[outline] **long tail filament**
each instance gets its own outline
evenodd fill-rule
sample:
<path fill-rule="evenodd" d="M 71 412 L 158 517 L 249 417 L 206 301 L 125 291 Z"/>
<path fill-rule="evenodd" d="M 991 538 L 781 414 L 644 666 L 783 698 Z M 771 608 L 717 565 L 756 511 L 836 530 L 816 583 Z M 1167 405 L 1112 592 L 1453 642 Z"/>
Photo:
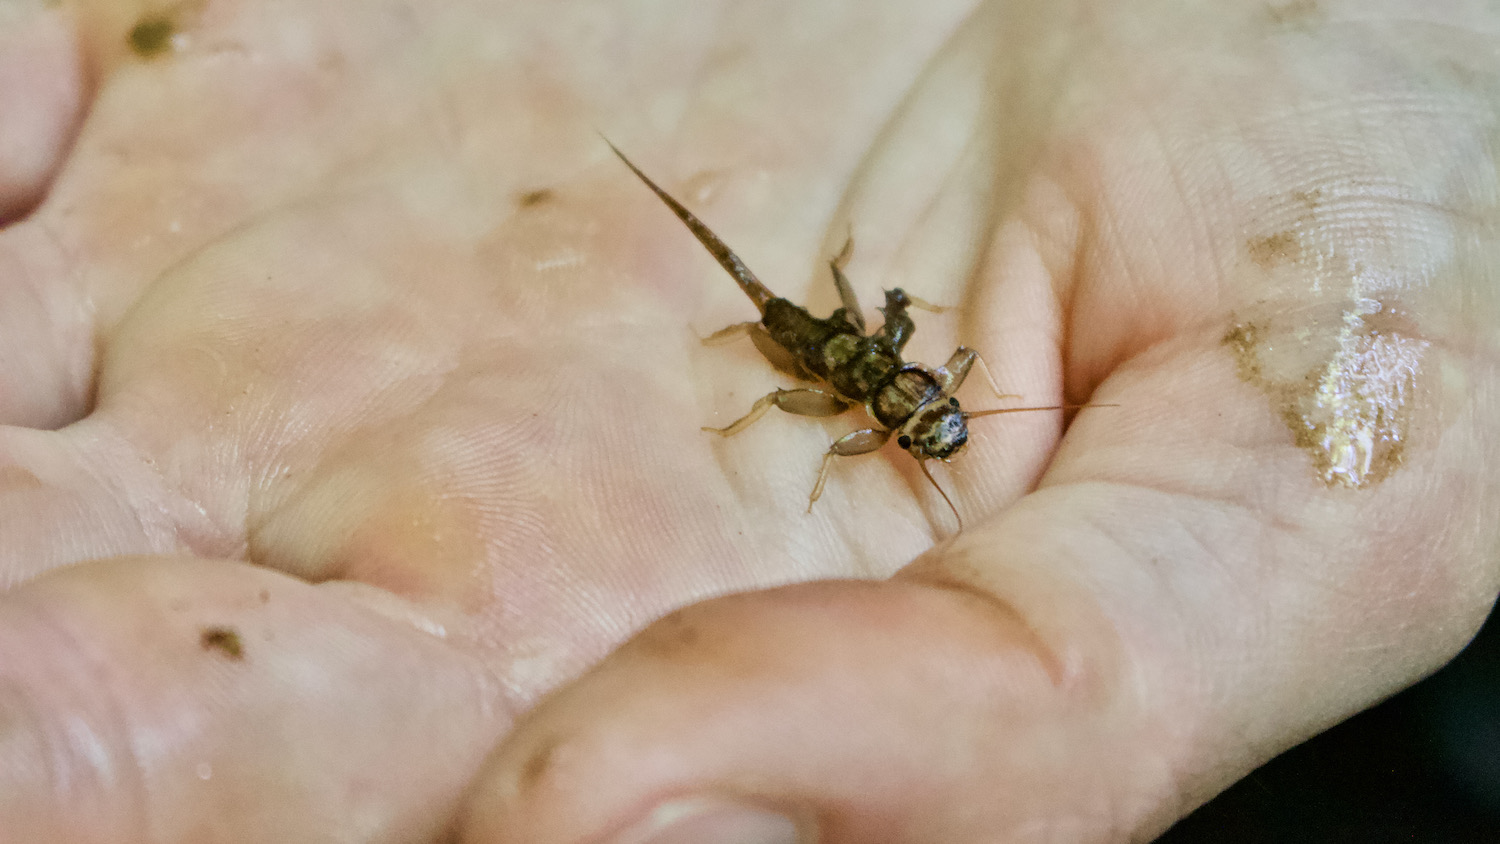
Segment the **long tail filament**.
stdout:
<path fill-rule="evenodd" d="M 776 297 L 720 238 L 677 200 L 656 184 L 607 139 L 601 133 L 601 138 L 629 169 L 678 217 L 705 248 L 734 279 L 764 316 L 767 302 Z"/>

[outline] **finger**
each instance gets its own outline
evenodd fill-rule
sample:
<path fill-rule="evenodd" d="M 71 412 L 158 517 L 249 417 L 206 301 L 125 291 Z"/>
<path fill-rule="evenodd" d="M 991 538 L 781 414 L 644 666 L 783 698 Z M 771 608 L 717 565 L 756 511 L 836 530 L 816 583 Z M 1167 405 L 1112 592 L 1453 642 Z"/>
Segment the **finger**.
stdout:
<path fill-rule="evenodd" d="M 37 202 L 58 166 L 80 118 L 85 99 L 85 83 L 78 45 L 69 15 L 62 7 L 37 0 L 9 0 L 0 6 L 0 116 L 0 151 L 0 227 L 16 218 Z"/>
<path fill-rule="evenodd" d="M 0 423 L 49 428 L 69 423 L 83 414 L 93 360 L 92 340 L 86 306 L 68 288 L 66 265 L 54 240 L 44 230 L 13 223 L 41 199 L 71 142 L 85 103 L 85 81 L 80 52 L 70 15 L 61 7 L 36 0 L 13 0 L 0 5 L 0 151 L 0 226 L 14 224 L 0 233 Z"/>
<path fill-rule="evenodd" d="M 0 600 L 0 809 L 0 842 L 423 841 L 438 838 L 463 787 L 506 718 L 494 685 L 480 665 L 435 636 L 370 611 L 325 588 L 310 586 L 275 573 L 226 561 L 132 558 L 78 566 L 40 580 Z"/>
<path fill-rule="evenodd" d="M 94 323 L 88 303 L 69 277 L 74 268 L 47 229 L 25 221 L 0 232 L 0 424 L 55 430 L 82 417 L 88 410 L 95 363 Z"/>
<path fill-rule="evenodd" d="M 216 544 L 201 515 L 193 517 L 194 506 L 158 482 L 153 482 L 136 452 L 97 425 L 82 423 L 61 433 L 0 426 L 0 522 L 6 526 L 0 534 L 0 593 L 51 569 L 88 559 L 134 553 L 186 551 L 202 542 L 205 550 Z"/>

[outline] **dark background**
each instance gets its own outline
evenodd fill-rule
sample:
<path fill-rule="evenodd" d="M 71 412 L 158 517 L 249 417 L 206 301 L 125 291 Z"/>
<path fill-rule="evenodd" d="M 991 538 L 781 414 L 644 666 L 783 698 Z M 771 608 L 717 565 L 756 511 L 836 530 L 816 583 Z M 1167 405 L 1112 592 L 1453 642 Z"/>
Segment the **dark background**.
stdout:
<path fill-rule="evenodd" d="M 1385 844 L 1391 842 L 1433 844 L 1500 844 L 1500 619 L 1494 611 L 1474 642 L 1449 665 L 1427 680 L 1274 759 L 1176 825 L 1157 844 L 1276 844 L 1280 842 Z"/>

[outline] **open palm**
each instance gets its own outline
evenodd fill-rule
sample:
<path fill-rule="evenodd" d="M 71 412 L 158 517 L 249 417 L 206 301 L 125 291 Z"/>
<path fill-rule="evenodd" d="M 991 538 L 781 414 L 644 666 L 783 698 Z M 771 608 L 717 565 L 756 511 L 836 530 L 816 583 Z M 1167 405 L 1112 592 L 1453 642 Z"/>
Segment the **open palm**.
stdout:
<path fill-rule="evenodd" d="M 591 841 L 637 822 L 688 831 L 797 829 L 824 842 L 1122 840 L 1152 834 L 1269 755 L 1431 671 L 1465 642 L 1495 597 L 1494 336 L 1495 65 L 1485 21 L 1407 4 L 1233 4 L 1210 11 L 1112 3 L 758 4 L 459 3 L 440 8 L 245 1 L 151 12 L 179 36 L 158 44 L 115 4 L 30 9 L 0 41 L 0 68 L 51 66 L 52 94 L 5 80 L 0 109 L 30 109 L 0 201 L 17 216 L 0 239 L 0 571 L 0 841 Z M 954 309 L 918 318 L 907 358 L 940 364 L 959 342 L 982 351 L 1006 400 L 972 376 L 961 394 L 967 408 L 1096 400 L 1118 407 L 976 419 L 967 451 L 935 472 L 965 517 L 964 531 L 898 448 L 839 460 L 812 515 L 802 513 L 824 449 L 865 420 L 771 415 L 729 440 L 705 434 L 788 380 L 743 343 L 705 349 L 697 337 L 755 316 L 753 306 L 597 137 L 600 128 L 714 228 L 773 290 L 824 314 L 838 303 L 825 264 L 852 230 L 851 279 L 868 308 L 895 285 Z"/>

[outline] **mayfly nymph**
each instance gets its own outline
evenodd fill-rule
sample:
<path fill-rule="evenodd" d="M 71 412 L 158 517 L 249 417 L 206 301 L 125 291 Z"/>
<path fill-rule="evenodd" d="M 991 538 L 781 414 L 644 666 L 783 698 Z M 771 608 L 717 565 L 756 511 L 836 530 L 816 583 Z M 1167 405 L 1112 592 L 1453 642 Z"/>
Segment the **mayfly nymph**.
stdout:
<path fill-rule="evenodd" d="M 777 389 L 756 401 L 746 415 L 724 428 L 703 428 L 730 437 L 762 417 L 773 406 L 796 415 L 827 418 L 861 405 L 878 425 L 849 433 L 834 442 L 825 453 L 808 505 L 808 512 L 822 494 L 833 457 L 860 455 L 878 450 L 895 434 L 899 446 L 917 459 L 919 467 L 963 525 L 959 512 L 925 466 L 929 458 L 946 462 L 961 451 L 968 439 L 967 419 L 1003 413 L 1063 409 L 1077 406 L 1008 408 L 965 413 L 955 395 L 979 355 L 973 350 L 960 345 L 943 366 L 934 368 L 902 360 L 901 352 L 915 327 L 907 308 L 941 311 L 898 288 L 886 291 L 882 327 L 869 334 L 852 287 L 841 270 L 849 255 L 851 242 L 829 264 L 842 305 L 826 318 L 814 317 L 804 308 L 773 294 L 707 226 L 642 172 L 622 152 L 606 139 L 612 151 L 686 226 L 760 310 L 761 320 L 731 325 L 703 341 L 711 345 L 746 333 L 760 352 L 776 369 L 801 380 L 822 384 L 828 388 Z"/>

